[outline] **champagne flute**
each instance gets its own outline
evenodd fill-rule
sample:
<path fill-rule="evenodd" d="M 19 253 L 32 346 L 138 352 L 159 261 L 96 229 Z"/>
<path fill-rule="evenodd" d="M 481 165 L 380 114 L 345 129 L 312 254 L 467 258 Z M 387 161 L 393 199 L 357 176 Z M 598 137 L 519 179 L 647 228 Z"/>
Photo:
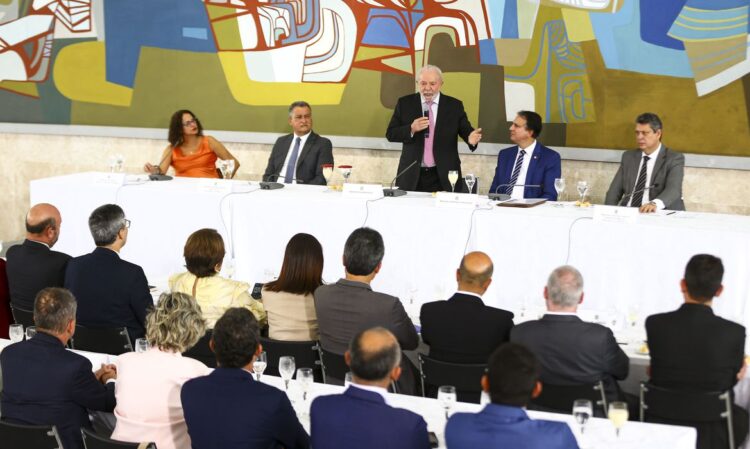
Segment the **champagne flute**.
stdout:
<path fill-rule="evenodd" d="M 457 401 L 456 390 L 454 386 L 445 385 L 439 387 L 437 399 L 445 409 L 445 416 L 448 420 L 450 411 Z"/>
<path fill-rule="evenodd" d="M 235 162 L 233 159 L 229 159 L 225 161 L 226 163 L 227 174 L 224 179 L 231 179 L 234 173 L 235 167 Z"/>
<path fill-rule="evenodd" d="M 22 324 L 11 324 L 9 327 L 9 336 L 12 343 L 16 343 L 22 341 L 24 337 L 24 330 Z"/>
<path fill-rule="evenodd" d="M 619 438 L 620 430 L 628 419 L 628 410 L 626 402 L 610 402 L 608 410 L 608 419 L 611 421 L 615 428 L 617 437 Z"/>
<path fill-rule="evenodd" d="M 589 185 L 587 181 L 578 181 L 577 184 L 577 190 L 580 196 L 580 200 L 579 203 L 583 205 L 585 198 L 585 196 L 589 189 Z"/>
<path fill-rule="evenodd" d="M 554 187 L 557 193 L 558 199 L 557 197 L 558 203 L 562 203 L 562 196 L 565 190 L 566 185 L 565 178 L 556 178 L 554 182 Z"/>
<path fill-rule="evenodd" d="M 310 368 L 299 368 L 297 371 L 297 380 L 299 383 L 303 393 L 303 403 L 307 398 L 307 394 L 310 389 L 312 385 L 314 380 L 313 375 L 313 370 Z"/>
<path fill-rule="evenodd" d="M 137 338 L 135 342 L 135 349 L 137 353 L 143 353 L 149 350 L 149 344 L 147 339 L 145 338 Z"/>
<path fill-rule="evenodd" d="M 285 387 L 285 391 L 289 392 L 288 391 L 289 380 L 290 381 L 294 375 L 295 371 L 295 361 L 294 357 L 290 356 L 282 356 L 279 360 L 279 371 L 280 375 L 284 381 Z"/>
<path fill-rule="evenodd" d="M 466 174 L 464 178 L 466 184 L 468 188 L 468 192 L 469 194 L 473 193 L 473 188 L 476 182 L 476 178 L 474 174 Z"/>
<path fill-rule="evenodd" d="M 458 179 L 458 171 L 454 170 L 452 170 L 448 172 L 448 179 L 451 185 L 452 191 L 453 192 L 455 192 L 455 185 Z"/>
<path fill-rule="evenodd" d="M 338 168 L 341 174 L 344 179 L 344 183 L 347 183 L 352 171 L 352 166 L 350 165 L 339 165 Z"/>
<path fill-rule="evenodd" d="M 263 373 L 267 366 L 267 353 L 263 350 L 256 358 L 253 362 L 253 370 L 256 376 L 256 381 L 260 381 Z"/>
<path fill-rule="evenodd" d="M 322 174 L 325 179 L 326 183 L 326 187 L 327 186 L 333 174 L 333 164 L 322 164 L 321 166 L 322 170 Z"/>
<path fill-rule="evenodd" d="M 587 422 L 593 413 L 593 408 L 591 400 L 579 399 L 574 401 L 572 413 L 577 423 L 580 425 L 582 435 L 584 432 L 584 428 Z"/>

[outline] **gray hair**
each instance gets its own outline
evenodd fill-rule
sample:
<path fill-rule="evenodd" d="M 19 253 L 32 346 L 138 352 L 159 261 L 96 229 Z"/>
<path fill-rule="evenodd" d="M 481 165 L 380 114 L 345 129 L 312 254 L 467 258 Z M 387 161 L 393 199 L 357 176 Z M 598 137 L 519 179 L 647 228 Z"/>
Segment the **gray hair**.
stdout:
<path fill-rule="evenodd" d="M 77 303 L 73 295 L 69 290 L 61 288 L 45 288 L 39 292 L 35 298 L 33 316 L 35 325 L 40 329 L 49 331 L 56 334 L 62 334 L 66 329 L 68 323 L 76 318 Z"/>
<path fill-rule="evenodd" d="M 303 107 L 307 108 L 311 110 L 312 109 L 309 103 L 308 102 L 299 100 L 301 101 L 296 101 L 294 102 L 290 105 L 288 111 L 290 119 L 291 119 L 293 110 L 298 107 Z"/>
<path fill-rule="evenodd" d="M 113 204 L 106 204 L 95 209 L 91 214 L 88 221 L 90 231 L 96 246 L 106 246 L 115 242 L 119 232 L 125 225 L 125 216 L 124 212 L 120 206 Z"/>
<path fill-rule="evenodd" d="M 658 116 L 658 115 L 654 113 L 647 112 L 639 115 L 636 119 L 636 124 L 645 124 L 649 125 L 653 132 L 656 132 L 662 129 L 662 122 Z"/>
<path fill-rule="evenodd" d="M 424 72 L 431 71 L 435 71 L 437 74 L 440 81 L 443 82 L 443 77 L 441 69 L 437 66 L 428 64 L 428 65 L 423 66 L 417 73 L 415 79 L 418 84 L 419 82 L 420 77 Z"/>
<path fill-rule="evenodd" d="M 548 298 L 555 305 L 563 307 L 572 307 L 578 304 L 580 301 L 584 285 L 582 275 L 575 267 L 569 265 L 565 265 L 557 268 L 551 273 L 548 279 L 547 286 Z"/>
<path fill-rule="evenodd" d="M 185 293 L 174 292 L 170 293 L 162 293 L 155 308 L 149 312 L 146 318 L 146 336 L 151 346 L 155 346 L 162 350 L 182 353 L 194 346 L 204 334 L 207 326 L 200 307 L 194 297 Z"/>
<path fill-rule="evenodd" d="M 378 231 L 365 227 L 355 229 L 345 242 L 343 258 L 344 265 L 348 273 L 362 276 L 371 274 L 382 260 L 384 256 L 384 244 L 382 236 Z"/>

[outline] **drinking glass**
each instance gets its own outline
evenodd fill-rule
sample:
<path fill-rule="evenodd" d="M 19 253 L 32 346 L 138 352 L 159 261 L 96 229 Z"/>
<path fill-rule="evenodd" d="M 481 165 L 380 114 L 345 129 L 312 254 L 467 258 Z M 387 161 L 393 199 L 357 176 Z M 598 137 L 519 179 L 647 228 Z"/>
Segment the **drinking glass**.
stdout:
<path fill-rule="evenodd" d="M 215 163 L 216 168 L 221 172 L 223 179 L 229 179 L 234 171 L 234 160 L 231 159 L 227 160 L 217 159 Z"/>
<path fill-rule="evenodd" d="M 114 173 L 117 172 L 121 172 L 123 167 L 124 161 L 124 156 L 121 154 L 114 154 L 109 159 L 109 164 L 110 172 Z"/>
<path fill-rule="evenodd" d="M 253 370 L 256 376 L 256 381 L 260 381 L 263 373 L 267 366 L 267 353 L 263 350 L 256 358 L 253 363 Z"/>
<path fill-rule="evenodd" d="M 137 338 L 135 342 L 135 351 L 138 353 L 143 353 L 149 350 L 149 344 L 147 339 L 145 338 Z"/>
<path fill-rule="evenodd" d="M 589 189 L 589 185 L 587 181 L 578 181 L 577 184 L 577 190 L 580 196 L 580 203 L 583 204 L 585 199 L 585 196 Z"/>
<path fill-rule="evenodd" d="M 448 172 L 448 179 L 451 185 L 452 191 L 453 192 L 455 192 L 455 185 L 458 179 L 458 171 L 454 170 L 452 170 Z"/>
<path fill-rule="evenodd" d="M 439 387 L 437 399 L 445 409 L 445 415 L 446 419 L 448 419 L 450 411 L 457 401 L 456 390 L 454 386 L 445 385 Z"/>
<path fill-rule="evenodd" d="M 579 399 L 574 401 L 572 413 L 578 424 L 580 425 L 582 435 L 584 432 L 584 428 L 588 420 L 593 414 L 593 408 L 591 400 Z"/>
<path fill-rule="evenodd" d="M 26 339 L 28 340 L 32 338 L 36 335 L 36 327 L 34 326 L 28 326 L 26 329 Z"/>
<path fill-rule="evenodd" d="M 626 402 L 610 402 L 608 410 L 608 417 L 614 426 L 616 430 L 616 434 L 619 439 L 620 429 L 625 423 L 628 419 L 628 410 Z"/>
<path fill-rule="evenodd" d="M 468 192 L 470 195 L 473 191 L 473 188 L 476 182 L 476 178 L 474 174 L 466 174 L 464 178 L 466 184 L 468 188 Z"/>
<path fill-rule="evenodd" d="M 352 372 L 348 371 L 350 372 L 346 372 L 344 382 L 344 386 L 347 387 L 353 383 L 353 376 Z"/>
<path fill-rule="evenodd" d="M 558 199 L 557 197 L 558 202 L 562 202 L 563 201 L 562 196 L 565 190 L 566 185 L 565 180 L 565 178 L 556 178 L 554 182 L 554 187 L 557 193 Z"/>
<path fill-rule="evenodd" d="M 22 341 L 24 337 L 24 330 L 22 324 L 11 324 L 9 327 L 9 335 L 11 342 L 16 343 Z"/>
<path fill-rule="evenodd" d="M 322 165 L 321 166 L 322 170 L 322 174 L 325 179 L 327 186 L 333 174 L 333 164 L 324 164 Z"/>
<path fill-rule="evenodd" d="M 303 393 L 303 401 L 306 401 L 308 391 L 309 391 L 314 381 L 313 374 L 313 370 L 310 368 L 299 368 L 297 371 L 297 378 L 296 378 L 299 383 Z"/>
<path fill-rule="evenodd" d="M 344 183 L 347 183 L 352 171 L 352 166 L 350 165 L 339 165 L 338 168 L 341 174 L 344 179 Z"/>
<path fill-rule="evenodd" d="M 285 387 L 285 391 L 289 392 L 288 391 L 288 386 L 289 382 L 294 375 L 295 371 L 295 361 L 294 357 L 290 356 L 282 356 L 279 360 L 279 371 L 280 375 L 284 381 Z"/>

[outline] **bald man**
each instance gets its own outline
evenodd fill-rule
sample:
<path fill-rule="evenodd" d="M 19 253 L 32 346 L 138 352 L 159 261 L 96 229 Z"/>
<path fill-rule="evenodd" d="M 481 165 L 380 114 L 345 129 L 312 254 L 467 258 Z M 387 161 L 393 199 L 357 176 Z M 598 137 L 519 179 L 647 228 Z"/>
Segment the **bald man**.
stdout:
<path fill-rule="evenodd" d="M 12 306 L 29 311 L 33 310 L 35 298 L 38 292 L 47 287 L 63 287 L 66 267 L 71 257 L 66 254 L 50 250 L 59 238 L 62 219 L 59 211 L 55 206 L 45 203 L 40 203 L 32 207 L 27 214 L 25 224 L 27 233 L 23 243 L 9 248 L 7 252 L 7 272 Z"/>
<path fill-rule="evenodd" d="M 471 252 L 464 256 L 456 273 L 458 291 L 448 300 L 427 303 L 422 306 L 420 316 L 423 341 L 430 346 L 430 357 L 447 362 L 460 363 L 486 363 L 490 354 L 501 344 L 508 341 L 513 324 L 513 313 L 485 305 L 481 297 L 492 283 L 493 264 L 488 255 L 482 252 Z"/>
<path fill-rule="evenodd" d="M 401 373 L 400 361 L 401 351 L 396 337 L 385 328 L 375 327 L 360 332 L 352 338 L 345 359 L 353 375 L 353 382 L 343 394 L 317 397 L 311 405 L 311 443 L 315 449 L 346 449 L 355 447 L 359 449 L 426 449 L 430 447 L 426 423 L 422 417 L 410 411 L 389 406 L 387 389 L 390 383 L 397 380 Z"/>

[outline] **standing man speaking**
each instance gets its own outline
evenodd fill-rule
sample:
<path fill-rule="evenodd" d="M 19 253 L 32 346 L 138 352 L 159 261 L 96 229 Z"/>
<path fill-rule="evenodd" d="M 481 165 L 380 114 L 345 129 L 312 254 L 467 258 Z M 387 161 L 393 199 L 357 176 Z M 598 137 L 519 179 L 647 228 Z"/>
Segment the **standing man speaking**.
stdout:
<path fill-rule="evenodd" d="M 415 166 L 410 168 L 397 179 L 396 183 L 400 189 L 425 192 L 450 191 L 451 187 L 448 177 L 448 171 L 457 170 L 461 180 L 460 163 L 458 152 L 457 141 L 459 135 L 468 145 L 471 151 L 475 150 L 482 136 L 481 128 L 475 129 L 471 126 L 461 101 L 457 99 L 440 93 L 443 82 L 441 70 L 437 66 L 427 65 L 419 70 L 416 79 L 418 92 L 399 98 L 386 133 L 387 139 L 392 142 L 402 142 L 403 146 L 397 173 L 401 173 L 413 163 Z M 457 192 L 465 189 L 460 181 L 456 187 Z"/>

